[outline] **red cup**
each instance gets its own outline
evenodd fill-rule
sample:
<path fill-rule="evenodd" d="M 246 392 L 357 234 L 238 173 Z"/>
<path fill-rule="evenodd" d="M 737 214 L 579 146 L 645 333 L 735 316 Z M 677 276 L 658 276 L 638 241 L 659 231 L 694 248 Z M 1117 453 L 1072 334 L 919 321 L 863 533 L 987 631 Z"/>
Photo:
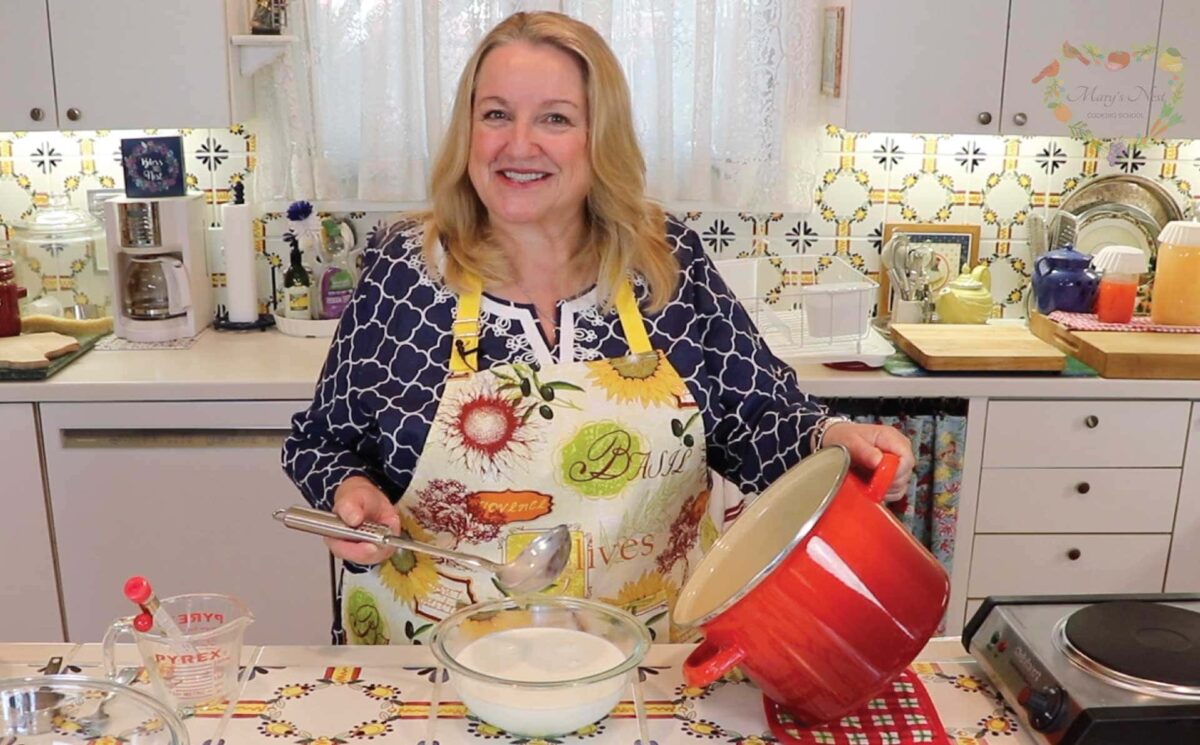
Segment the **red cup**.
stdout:
<path fill-rule="evenodd" d="M 711 549 L 683 589 L 673 615 L 677 624 L 702 627 L 706 637 L 682 665 L 685 681 L 694 686 L 708 685 L 738 666 L 774 701 L 782 705 L 794 718 L 809 725 L 833 721 L 860 708 L 903 671 L 937 630 L 949 599 L 949 577 L 936 559 L 910 534 L 881 502 L 898 468 L 898 458 L 887 453 L 868 484 L 849 471 L 849 453 L 839 447 L 820 450 L 787 472 L 758 497 Z"/>

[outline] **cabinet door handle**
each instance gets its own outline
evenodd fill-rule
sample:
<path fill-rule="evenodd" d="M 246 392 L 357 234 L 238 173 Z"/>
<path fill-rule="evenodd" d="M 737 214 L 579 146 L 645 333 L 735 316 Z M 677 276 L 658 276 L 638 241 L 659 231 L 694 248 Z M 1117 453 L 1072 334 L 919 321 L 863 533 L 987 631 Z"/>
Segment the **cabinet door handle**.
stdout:
<path fill-rule="evenodd" d="M 1027 115 L 1022 112 L 1018 112 L 1013 117 L 1013 122 L 1018 126 L 1024 126 L 1027 122 Z"/>
<path fill-rule="evenodd" d="M 1084 422 L 1085 426 L 1090 429 L 1095 429 L 1099 424 L 1099 418 L 1094 415 L 1089 415 L 1085 417 Z"/>
<path fill-rule="evenodd" d="M 1075 561 L 1082 557 L 1081 551 L 1077 548 L 1072 548 L 1066 553 L 1068 560 Z"/>
<path fill-rule="evenodd" d="M 82 113 L 80 109 L 72 107 L 67 110 L 67 116 L 69 120 L 74 121 L 79 121 L 82 117 Z"/>
<path fill-rule="evenodd" d="M 242 428 L 180 429 L 153 428 L 139 429 L 59 429 L 62 448 L 75 450 L 166 449 L 245 448 L 259 447 L 268 448 L 280 448 L 291 430 L 277 427 Z"/>
<path fill-rule="evenodd" d="M 1076 492 L 1080 494 L 1086 494 L 1090 492 L 1090 484 L 1087 482 L 1079 482 L 1075 487 Z"/>
<path fill-rule="evenodd" d="M 31 120 L 39 122 L 44 119 L 44 109 L 37 107 L 30 109 L 30 116 Z"/>
<path fill-rule="evenodd" d="M 977 117 L 978 122 L 983 125 L 989 125 L 992 121 L 992 113 L 985 111 L 979 113 Z"/>

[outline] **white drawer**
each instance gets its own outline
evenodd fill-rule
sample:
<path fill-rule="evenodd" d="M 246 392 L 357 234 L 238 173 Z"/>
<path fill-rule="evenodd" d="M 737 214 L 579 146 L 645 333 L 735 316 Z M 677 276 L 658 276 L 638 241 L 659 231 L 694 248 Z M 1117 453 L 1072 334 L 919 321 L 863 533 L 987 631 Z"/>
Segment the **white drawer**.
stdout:
<path fill-rule="evenodd" d="M 1178 469 L 1016 469 L 985 468 L 982 473 L 976 527 L 977 533 L 1168 533 L 1172 531 L 1181 473 Z"/>
<path fill-rule="evenodd" d="M 1042 535 L 1008 534 L 1004 535 L 975 535 L 967 597 L 999 595 L 1162 592 L 1171 535 Z"/>
<path fill-rule="evenodd" d="M 976 612 L 982 605 L 985 599 L 983 598 L 968 598 L 966 606 L 966 610 L 963 623 L 964 627 L 974 616 Z"/>
<path fill-rule="evenodd" d="M 1183 401 L 997 401 L 989 404 L 985 432 L 984 467 L 1179 467 L 1182 463 L 1191 403 Z"/>

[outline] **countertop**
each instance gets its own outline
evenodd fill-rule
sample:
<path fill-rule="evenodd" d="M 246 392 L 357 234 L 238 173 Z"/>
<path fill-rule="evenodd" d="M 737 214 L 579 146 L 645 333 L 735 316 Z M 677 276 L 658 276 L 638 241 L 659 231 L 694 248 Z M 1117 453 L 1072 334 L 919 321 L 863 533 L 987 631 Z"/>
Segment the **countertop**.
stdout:
<path fill-rule="evenodd" d="M 0 381 L 0 402 L 246 400 L 306 400 L 311 398 L 330 340 L 289 337 L 277 331 L 218 332 L 208 328 L 187 350 L 91 351 L 46 381 Z M 1172 380 L 1122 380 L 1048 375 L 896 377 L 881 370 L 858 372 L 834 370 L 819 364 L 799 363 L 794 364 L 803 390 L 822 397 L 872 398 L 881 397 L 1200 399 L 1200 381 Z"/>
<path fill-rule="evenodd" d="M 761 745 L 773 741 L 765 719 L 761 694 L 751 684 L 717 684 L 707 689 L 687 688 L 680 678 L 680 664 L 693 647 L 685 645 L 655 645 L 645 660 L 636 686 L 645 703 L 645 718 L 638 720 L 631 690 L 607 718 L 577 734 L 547 740 L 521 738 L 493 729 L 473 717 L 460 702 L 427 647 L 301 647 L 269 646 L 243 649 L 242 659 L 247 668 L 236 709 L 223 738 L 230 745 L 302 742 L 317 745 L 368 740 L 425 745 L 537 745 L 579 743 L 598 745 L 634 745 L 640 739 L 639 725 L 646 725 L 649 739 L 658 745 L 697 745 L 704 742 Z M 976 745 L 1003 741 L 1007 745 L 1030 745 L 1034 742 L 954 638 L 931 641 L 910 668 L 929 696 L 947 738 L 930 742 Z M 52 655 L 62 656 L 72 672 L 95 676 L 102 675 L 100 645 L 20 645 L 0 645 L 0 677 L 34 676 Z M 193 743 L 203 743 L 212 736 L 224 707 L 217 706 L 185 721 Z M 118 647 L 118 664 L 140 664 L 132 644 Z M 150 692 L 143 673 L 135 684 Z"/>

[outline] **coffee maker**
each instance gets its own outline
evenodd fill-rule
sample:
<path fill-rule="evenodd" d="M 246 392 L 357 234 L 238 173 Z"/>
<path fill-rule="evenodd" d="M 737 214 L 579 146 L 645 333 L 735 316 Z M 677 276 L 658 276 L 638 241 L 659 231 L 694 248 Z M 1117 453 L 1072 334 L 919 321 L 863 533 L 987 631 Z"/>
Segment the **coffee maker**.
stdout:
<path fill-rule="evenodd" d="M 105 203 L 107 243 L 113 284 L 114 310 L 114 331 L 117 336 L 134 341 L 165 341 L 193 337 L 210 324 L 213 313 L 213 302 L 204 235 L 204 202 L 201 194 L 180 197 L 158 198 L 116 197 Z"/>

